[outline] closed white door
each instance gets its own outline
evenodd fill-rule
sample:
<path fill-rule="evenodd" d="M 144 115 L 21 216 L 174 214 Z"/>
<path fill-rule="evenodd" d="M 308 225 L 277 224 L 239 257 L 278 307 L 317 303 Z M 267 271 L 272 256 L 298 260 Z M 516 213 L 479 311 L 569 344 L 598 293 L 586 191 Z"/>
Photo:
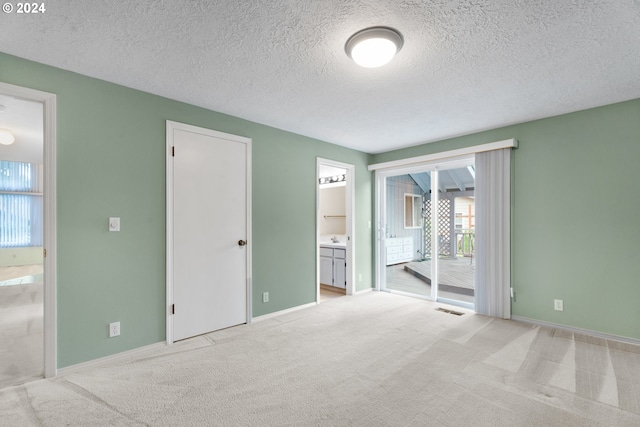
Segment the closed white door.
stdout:
<path fill-rule="evenodd" d="M 173 124 L 173 270 L 173 339 L 178 340 L 247 322 L 247 250 L 246 241 L 248 234 L 247 211 L 247 163 L 249 152 L 248 142 L 243 138 L 225 138 L 225 134 L 184 125 Z"/>

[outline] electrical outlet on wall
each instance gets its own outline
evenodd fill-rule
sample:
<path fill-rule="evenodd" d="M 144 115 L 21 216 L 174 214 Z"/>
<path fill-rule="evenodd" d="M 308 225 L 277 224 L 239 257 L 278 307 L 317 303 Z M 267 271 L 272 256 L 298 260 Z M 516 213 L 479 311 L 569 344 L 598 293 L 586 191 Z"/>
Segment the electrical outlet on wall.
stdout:
<path fill-rule="evenodd" d="M 109 324 L 109 337 L 115 337 L 120 335 L 120 322 L 114 322 Z"/>
<path fill-rule="evenodd" d="M 554 310 L 559 311 L 563 311 L 563 300 L 554 299 Z"/>
<path fill-rule="evenodd" d="M 268 303 L 269 301 L 269 292 L 263 292 L 263 303 Z"/>

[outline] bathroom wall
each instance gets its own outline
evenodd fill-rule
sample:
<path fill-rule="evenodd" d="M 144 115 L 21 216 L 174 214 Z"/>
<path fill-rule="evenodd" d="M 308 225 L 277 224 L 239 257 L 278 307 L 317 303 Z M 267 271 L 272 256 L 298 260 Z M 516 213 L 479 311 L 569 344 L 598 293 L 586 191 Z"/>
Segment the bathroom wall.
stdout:
<path fill-rule="evenodd" d="M 346 233 L 346 207 L 346 185 L 332 187 L 320 187 L 319 198 L 319 212 L 320 216 L 319 225 L 319 232 L 320 236 L 329 235 L 345 235 Z M 325 218 L 325 216 L 343 216 L 343 218 Z"/>

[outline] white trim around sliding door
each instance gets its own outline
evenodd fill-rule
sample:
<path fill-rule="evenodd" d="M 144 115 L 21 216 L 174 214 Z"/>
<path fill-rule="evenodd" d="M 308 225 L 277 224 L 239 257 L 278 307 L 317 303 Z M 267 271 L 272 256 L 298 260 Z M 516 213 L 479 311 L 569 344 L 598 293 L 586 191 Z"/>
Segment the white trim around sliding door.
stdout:
<path fill-rule="evenodd" d="M 423 166 L 435 162 L 443 162 L 470 155 L 475 155 L 476 153 L 495 150 L 505 148 L 517 148 L 518 143 L 514 138 L 510 139 L 453 150 L 415 157 L 392 161 L 369 165 L 367 170 L 376 171 L 384 169 L 397 168 L 401 168 L 414 165 L 418 165 Z"/>
<path fill-rule="evenodd" d="M 375 289 L 381 291 L 386 280 L 385 245 L 385 225 L 384 221 L 386 209 L 385 190 L 386 177 L 430 170 L 455 168 L 457 162 L 462 166 L 478 153 L 509 148 L 517 148 L 519 142 L 514 138 L 505 140 L 421 156 L 375 164 L 369 165 L 368 169 L 375 172 L 375 217 L 376 231 L 375 254 Z"/>
<path fill-rule="evenodd" d="M 429 171 L 433 171 L 444 168 L 449 169 L 459 167 L 466 167 L 470 161 L 474 158 L 474 154 L 466 154 L 466 155 L 454 157 L 445 157 L 439 160 L 437 159 L 427 162 L 418 163 L 410 161 L 404 165 L 398 164 L 393 167 L 375 169 L 375 217 L 376 231 L 375 254 L 375 289 L 379 291 L 384 290 L 382 284 L 386 282 L 385 244 L 386 236 L 386 224 L 385 220 L 386 204 L 386 198 L 384 194 L 386 178 L 393 176 Z"/>

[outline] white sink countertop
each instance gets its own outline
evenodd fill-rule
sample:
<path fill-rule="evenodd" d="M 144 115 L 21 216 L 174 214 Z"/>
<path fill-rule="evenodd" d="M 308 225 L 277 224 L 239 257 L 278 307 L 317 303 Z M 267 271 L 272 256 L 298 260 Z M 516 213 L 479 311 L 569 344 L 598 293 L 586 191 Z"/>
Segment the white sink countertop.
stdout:
<path fill-rule="evenodd" d="M 332 243 L 334 242 L 323 242 L 319 244 L 321 247 L 334 248 L 346 248 L 346 242 Z"/>
<path fill-rule="evenodd" d="M 346 235 L 322 235 L 319 239 L 319 246 L 333 248 L 346 248 L 346 242 L 347 240 Z M 334 243 L 331 239 L 336 236 L 338 243 Z"/>

